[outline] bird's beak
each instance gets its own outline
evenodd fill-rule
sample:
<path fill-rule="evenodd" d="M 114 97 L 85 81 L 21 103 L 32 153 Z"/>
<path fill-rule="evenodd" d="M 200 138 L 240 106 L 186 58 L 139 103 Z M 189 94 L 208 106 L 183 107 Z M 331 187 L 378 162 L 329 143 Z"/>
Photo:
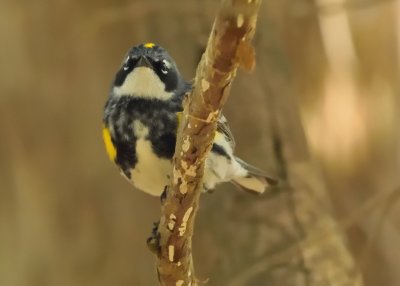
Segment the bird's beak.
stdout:
<path fill-rule="evenodd" d="M 146 56 L 141 56 L 138 61 L 136 65 L 136 67 L 145 67 L 152 68 L 152 64 L 150 62 L 147 58 Z"/>

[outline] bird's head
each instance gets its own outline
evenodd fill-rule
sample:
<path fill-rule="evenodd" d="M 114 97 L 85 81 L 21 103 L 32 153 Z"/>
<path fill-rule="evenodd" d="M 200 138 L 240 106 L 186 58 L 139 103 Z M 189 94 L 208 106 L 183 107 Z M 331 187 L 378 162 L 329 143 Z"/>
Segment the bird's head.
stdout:
<path fill-rule="evenodd" d="M 181 76 L 174 61 L 165 49 L 152 43 L 147 43 L 131 48 L 128 52 L 121 67 L 117 73 L 112 88 L 113 94 L 117 96 L 127 95 L 141 97 L 151 99 L 167 100 L 171 98 L 177 90 L 184 85 L 184 81 Z"/>

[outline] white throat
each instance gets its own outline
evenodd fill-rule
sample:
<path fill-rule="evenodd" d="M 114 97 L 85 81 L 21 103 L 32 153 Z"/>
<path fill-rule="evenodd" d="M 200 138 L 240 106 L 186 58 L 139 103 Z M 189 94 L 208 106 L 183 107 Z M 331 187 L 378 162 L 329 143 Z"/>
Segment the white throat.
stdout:
<path fill-rule="evenodd" d="M 138 97 L 147 98 L 151 99 L 151 98 L 163 100 L 167 100 L 171 98 L 174 92 L 165 92 L 165 85 L 159 78 L 155 72 L 151 69 L 147 67 L 138 67 L 128 74 L 124 82 L 121 86 L 113 88 L 114 94 L 118 96 L 127 95 Z"/>

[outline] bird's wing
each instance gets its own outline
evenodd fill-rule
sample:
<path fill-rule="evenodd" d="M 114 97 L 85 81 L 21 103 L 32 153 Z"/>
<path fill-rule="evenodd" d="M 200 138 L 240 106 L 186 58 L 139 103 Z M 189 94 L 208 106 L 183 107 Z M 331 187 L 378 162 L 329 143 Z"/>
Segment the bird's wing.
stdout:
<path fill-rule="evenodd" d="M 232 133 L 228 124 L 227 120 L 224 115 L 221 115 L 218 121 L 217 122 L 217 132 L 221 132 L 234 150 L 235 145 L 235 141 Z"/>

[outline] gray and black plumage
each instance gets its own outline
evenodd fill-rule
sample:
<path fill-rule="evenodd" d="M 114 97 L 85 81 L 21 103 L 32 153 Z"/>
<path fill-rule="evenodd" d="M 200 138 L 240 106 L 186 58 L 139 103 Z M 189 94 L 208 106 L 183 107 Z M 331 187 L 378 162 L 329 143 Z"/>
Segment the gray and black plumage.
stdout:
<path fill-rule="evenodd" d="M 183 98 L 192 86 L 183 79 L 174 61 L 165 49 L 151 43 L 147 43 L 130 49 L 112 84 L 110 95 L 105 107 L 103 121 L 103 137 L 107 152 L 111 160 L 115 162 L 122 174 L 137 188 L 149 194 L 159 196 L 169 182 L 170 174 L 172 170 L 171 161 L 175 150 L 178 115 L 183 109 L 182 104 Z M 212 190 L 218 183 L 230 181 L 244 190 L 262 194 L 268 185 L 275 184 L 275 180 L 267 176 L 260 170 L 246 163 L 233 155 L 234 140 L 225 118 L 221 117 L 218 123 L 218 128 L 211 151 L 206 160 L 204 179 L 204 190 Z"/>

